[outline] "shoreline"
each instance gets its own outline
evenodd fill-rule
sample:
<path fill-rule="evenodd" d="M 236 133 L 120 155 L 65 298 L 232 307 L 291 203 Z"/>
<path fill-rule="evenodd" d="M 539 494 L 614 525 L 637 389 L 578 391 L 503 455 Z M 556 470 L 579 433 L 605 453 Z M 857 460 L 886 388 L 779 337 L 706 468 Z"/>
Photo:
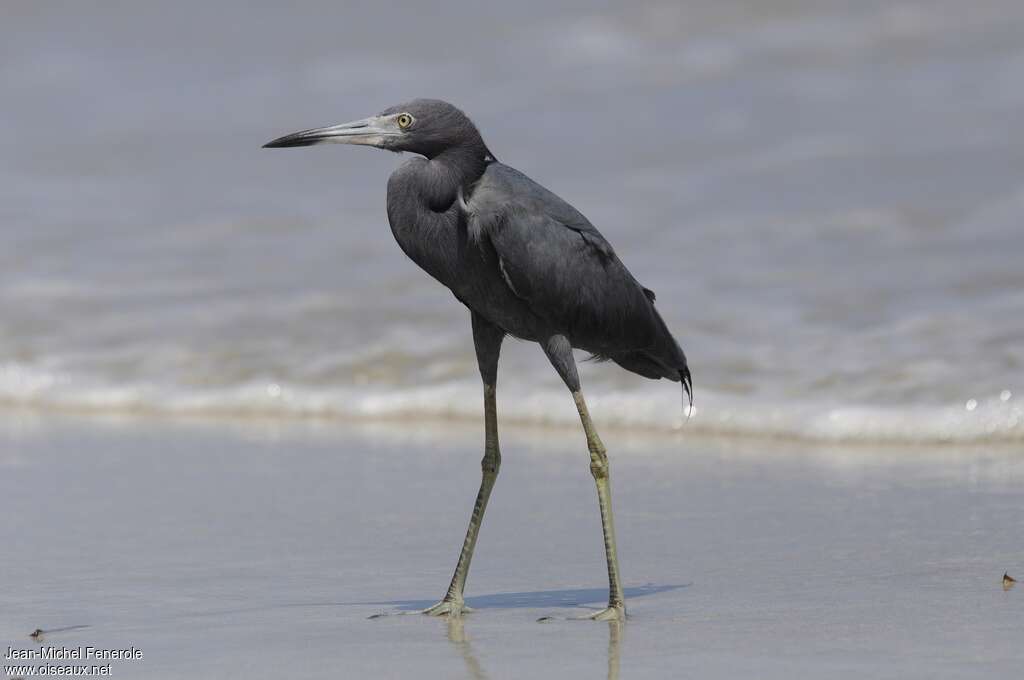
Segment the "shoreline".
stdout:
<path fill-rule="evenodd" d="M 77 405 L 27 404 L 0 399 L 0 426 L 10 420 L 57 421 L 62 420 L 112 424 L 146 423 L 169 426 L 205 425 L 235 427 L 309 427 L 394 428 L 461 429 L 482 426 L 483 413 L 414 413 L 356 414 L 234 409 L 200 411 L 137 407 L 127 408 Z M 791 432 L 728 430 L 686 421 L 679 425 L 666 424 L 662 427 L 641 423 L 630 424 L 611 419 L 597 423 L 599 430 L 653 438 L 663 441 L 695 441 L 702 444 L 734 441 L 754 444 L 759 442 L 774 447 L 838 447 L 856 449 L 890 448 L 895 449 L 968 448 L 1018 449 L 1024 430 L 983 435 L 968 435 L 960 437 L 840 436 Z M 557 434 L 576 433 L 579 428 L 578 421 L 538 420 L 515 414 L 503 416 L 499 407 L 499 427 Z M 595 412 L 606 415 L 607 405 L 597 398 Z"/>

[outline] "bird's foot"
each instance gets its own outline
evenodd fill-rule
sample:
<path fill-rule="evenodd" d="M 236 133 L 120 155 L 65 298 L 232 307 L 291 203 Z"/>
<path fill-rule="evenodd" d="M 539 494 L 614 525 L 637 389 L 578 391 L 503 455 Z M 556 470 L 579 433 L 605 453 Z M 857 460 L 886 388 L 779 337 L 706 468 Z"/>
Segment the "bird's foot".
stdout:
<path fill-rule="evenodd" d="M 598 621 L 625 621 L 626 617 L 625 609 L 623 605 L 617 605 L 615 606 L 610 606 L 585 618 Z"/>
<path fill-rule="evenodd" d="M 446 598 L 433 606 L 421 611 L 420 613 L 431 616 L 447 616 L 453 618 L 461 617 L 465 613 L 470 613 L 474 611 L 461 600 L 450 600 Z"/>

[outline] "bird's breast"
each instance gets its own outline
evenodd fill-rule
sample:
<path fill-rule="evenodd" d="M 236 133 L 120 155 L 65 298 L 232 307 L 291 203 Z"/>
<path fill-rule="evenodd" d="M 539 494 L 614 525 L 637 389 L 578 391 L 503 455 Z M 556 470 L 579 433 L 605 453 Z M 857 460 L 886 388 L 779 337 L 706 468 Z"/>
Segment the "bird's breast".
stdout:
<path fill-rule="evenodd" d="M 394 173 L 388 185 L 388 217 L 395 240 L 406 255 L 431 276 L 450 289 L 461 302 L 513 336 L 534 340 L 542 333 L 539 320 L 510 288 L 503 277 L 497 256 L 486 240 L 474 233 L 456 192 L 450 205 L 443 211 L 434 210 L 422 194 L 423 176 L 422 159 L 405 164 Z"/>

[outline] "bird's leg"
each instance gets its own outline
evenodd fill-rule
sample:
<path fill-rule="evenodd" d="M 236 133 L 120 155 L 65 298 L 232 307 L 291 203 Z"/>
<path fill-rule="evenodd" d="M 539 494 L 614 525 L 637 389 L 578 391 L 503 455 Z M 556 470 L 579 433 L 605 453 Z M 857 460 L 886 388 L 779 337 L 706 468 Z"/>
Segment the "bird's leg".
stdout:
<path fill-rule="evenodd" d="M 472 610 L 465 606 L 463 592 L 479 531 L 492 488 L 498 475 L 501 459 L 497 434 L 495 386 L 484 384 L 485 423 L 485 452 L 481 462 L 482 470 L 482 479 L 479 491 L 473 508 L 464 542 L 453 577 L 447 592 L 442 601 L 422 613 L 433 615 L 458 615 Z"/>
<path fill-rule="evenodd" d="M 617 555 L 615 533 L 612 509 L 608 459 L 605 448 L 593 424 L 582 392 L 578 390 L 572 393 L 586 434 L 591 463 L 590 468 L 596 484 L 601 518 L 609 581 L 609 603 L 607 608 L 589 617 L 598 620 L 625 620 L 625 604 Z"/>
<path fill-rule="evenodd" d="M 498 356 L 504 333 L 473 313 L 473 331 L 479 365 L 484 384 L 485 450 L 481 463 L 482 471 L 482 481 L 476 498 L 462 549 L 447 593 L 439 603 L 423 611 L 424 614 L 458 616 L 471 610 L 464 603 L 464 588 L 477 539 L 488 501 L 499 471 L 501 460 L 497 428 L 496 399 L 496 377 Z"/>
<path fill-rule="evenodd" d="M 590 467 L 597 489 L 609 579 L 609 603 L 607 608 L 589 617 L 598 620 L 616 620 L 621 621 L 625 619 L 625 604 L 617 555 L 611 500 L 608 460 L 605 449 L 592 422 L 582 393 L 570 342 L 564 335 L 552 335 L 541 344 L 550 361 L 573 395 L 587 439 L 591 462 Z"/>

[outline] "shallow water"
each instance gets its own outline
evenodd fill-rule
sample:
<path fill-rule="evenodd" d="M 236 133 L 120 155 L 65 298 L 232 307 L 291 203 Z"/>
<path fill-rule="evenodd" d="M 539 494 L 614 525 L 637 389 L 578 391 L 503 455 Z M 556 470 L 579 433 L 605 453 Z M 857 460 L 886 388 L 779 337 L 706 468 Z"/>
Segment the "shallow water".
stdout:
<path fill-rule="evenodd" d="M 607 5 L 576 3 L 449 4 L 422 15 L 419 5 L 304 3 L 301 8 L 182 2 L 159 7 L 6 3 L 0 29 L 0 128 L 0 401 L 49 409 L 365 417 L 476 417 L 479 391 L 465 308 L 402 256 L 389 233 L 383 207 L 385 178 L 401 159 L 372 150 L 339 148 L 269 152 L 258 146 L 281 133 L 363 116 L 417 95 L 455 101 L 475 118 L 496 154 L 573 202 L 603 231 L 642 282 L 657 291 L 659 308 L 690 357 L 698 396 L 690 431 L 858 441 L 1024 440 L 1024 148 L 1018 138 L 1024 111 L 1024 6 L 1017 2 L 930 2 L 708 2 Z M 583 368 L 596 415 L 609 424 L 668 429 L 681 424 L 678 385 L 656 384 L 605 365 Z M 501 397 L 504 416 L 530 422 L 573 422 L 573 406 L 536 346 L 506 345 Z"/>

